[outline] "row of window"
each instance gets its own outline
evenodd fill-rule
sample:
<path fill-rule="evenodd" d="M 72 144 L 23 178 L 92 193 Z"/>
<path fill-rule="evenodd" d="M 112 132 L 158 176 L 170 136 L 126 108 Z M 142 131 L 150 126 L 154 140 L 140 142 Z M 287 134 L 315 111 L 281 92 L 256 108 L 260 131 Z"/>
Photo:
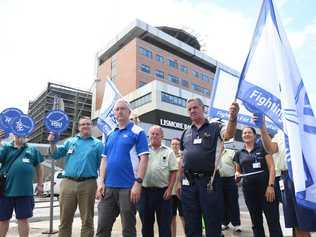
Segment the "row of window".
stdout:
<path fill-rule="evenodd" d="M 161 101 L 172 104 L 182 107 L 186 108 L 186 99 L 163 92 L 161 92 Z"/>
<path fill-rule="evenodd" d="M 167 63 L 169 67 L 174 69 L 178 69 L 183 73 L 188 74 L 189 71 L 187 66 L 181 64 L 180 67 L 178 64 L 176 60 L 171 59 L 167 59 Z M 204 81 L 210 81 L 210 76 L 205 73 L 199 72 L 195 70 L 192 70 L 192 75 L 195 77 L 200 79 Z M 146 49 L 142 47 L 139 47 L 139 50 L 140 54 L 148 58 L 153 59 L 153 54 L 151 50 Z M 155 58 L 157 62 L 164 63 L 165 60 L 164 57 L 158 54 L 156 54 Z"/>
<path fill-rule="evenodd" d="M 186 108 L 187 100 L 187 99 L 180 97 L 169 94 L 165 92 L 161 92 L 161 101 L 175 105 Z M 204 105 L 204 113 L 208 113 L 208 108 L 210 108 L 206 105 Z"/>
<path fill-rule="evenodd" d="M 134 109 L 139 107 L 143 105 L 151 102 L 152 98 L 152 97 L 151 93 L 149 93 L 145 95 L 134 100 L 130 102 L 131 108 Z"/>
<path fill-rule="evenodd" d="M 181 107 L 186 108 L 187 100 L 187 99 L 177 96 L 172 95 L 165 92 L 161 91 L 161 101 L 171 104 L 176 105 Z M 151 102 L 152 100 L 152 93 L 149 93 L 145 95 L 134 100 L 130 102 L 131 108 L 134 109 Z M 206 104 L 204 107 L 204 112 L 207 113 L 208 111 L 208 107 Z"/>
<path fill-rule="evenodd" d="M 176 84 L 180 84 L 180 81 L 183 87 L 189 88 L 189 83 L 188 81 L 184 79 L 180 79 L 179 77 L 169 74 L 168 73 L 167 80 L 169 81 Z M 210 95 L 210 93 L 209 89 L 203 87 L 195 83 L 192 83 L 192 89 L 198 92 L 208 96 Z M 142 64 L 140 66 L 140 71 L 144 72 L 145 73 L 151 73 L 150 67 L 148 65 Z M 164 72 L 160 70 L 156 70 L 155 73 L 155 77 L 159 79 L 165 79 L 165 77 Z"/>

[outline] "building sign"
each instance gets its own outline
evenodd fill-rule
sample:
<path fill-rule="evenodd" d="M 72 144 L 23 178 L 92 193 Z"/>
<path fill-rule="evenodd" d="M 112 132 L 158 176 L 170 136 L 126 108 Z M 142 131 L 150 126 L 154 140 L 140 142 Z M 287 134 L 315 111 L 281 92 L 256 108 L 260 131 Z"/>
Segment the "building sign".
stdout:
<path fill-rule="evenodd" d="M 164 127 L 173 129 L 182 130 L 186 129 L 191 123 L 190 118 L 185 116 L 180 115 L 167 112 L 159 110 L 155 110 L 148 113 L 144 114 L 140 116 L 140 121 L 142 122 L 154 124 Z"/>
<path fill-rule="evenodd" d="M 160 126 L 166 127 L 170 127 L 172 128 L 184 130 L 185 129 L 190 125 L 188 124 L 187 124 L 180 122 L 173 121 L 166 119 L 161 118 L 160 121 Z"/>

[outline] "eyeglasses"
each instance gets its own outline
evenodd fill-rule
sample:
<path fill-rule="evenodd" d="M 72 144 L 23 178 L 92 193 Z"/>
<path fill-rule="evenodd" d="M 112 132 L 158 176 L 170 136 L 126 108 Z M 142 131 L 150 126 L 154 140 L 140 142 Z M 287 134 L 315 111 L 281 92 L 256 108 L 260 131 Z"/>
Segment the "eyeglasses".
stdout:
<path fill-rule="evenodd" d="M 83 124 L 79 124 L 79 126 L 91 126 L 93 124 L 89 123 L 81 123 Z"/>

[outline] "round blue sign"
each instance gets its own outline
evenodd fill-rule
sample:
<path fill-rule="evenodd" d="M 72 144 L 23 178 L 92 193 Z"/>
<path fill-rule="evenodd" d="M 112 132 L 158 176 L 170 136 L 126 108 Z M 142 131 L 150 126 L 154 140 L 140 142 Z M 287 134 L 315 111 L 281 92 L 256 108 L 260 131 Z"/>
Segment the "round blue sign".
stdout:
<path fill-rule="evenodd" d="M 8 108 L 4 110 L 3 110 L 0 117 L 1 120 L 0 125 L 3 130 L 8 133 L 12 132 L 11 127 L 11 123 L 15 118 L 19 118 L 23 113 L 20 109 L 14 108 Z"/>
<path fill-rule="evenodd" d="M 49 132 L 57 133 L 61 133 L 67 129 L 69 124 L 69 118 L 65 112 L 61 110 L 53 110 L 49 112 L 44 119 L 44 124 L 46 128 L 47 128 Z"/>
<path fill-rule="evenodd" d="M 30 116 L 22 114 L 20 117 L 14 118 L 10 124 L 11 125 L 12 133 L 17 136 L 21 137 L 25 137 L 29 136 L 32 132 L 35 126 L 33 119 Z"/>

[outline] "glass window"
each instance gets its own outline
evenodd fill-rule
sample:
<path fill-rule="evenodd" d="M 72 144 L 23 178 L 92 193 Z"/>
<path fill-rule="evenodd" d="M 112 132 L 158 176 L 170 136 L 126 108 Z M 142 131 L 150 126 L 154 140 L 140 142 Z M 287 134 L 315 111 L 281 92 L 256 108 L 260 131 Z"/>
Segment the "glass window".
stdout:
<path fill-rule="evenodd" d="M 155 75 L 157 78 L 164 79 L 164 72 L 160 70 L 156 70 L 155 73 Z"/>
<path fill-rule="evenodd" d="M 131 108 L 133 109 L 139 107 L 143 105 L 151 102 L 151 93 L 149 93 L 145 95 L 130 102 Z"/>
<path fill-rule="evenodd" d="M 187 87 L 188 89 L 189 85 L 189 82 L 187 80 L 183 79 L 181 80 L 181 84 L 183 87 Z"/>
<path fill-rule="evenodd" d="M 199 78 L 199 72 L 195 70 L 192 70 L 192 73 L 194 77 Z"/>
<path fill-rule="evenodd" d="M 140 47 L 139 50 L 140 54 L 151 59 L 152 59 L 152 51 L 149 50 L 142 47 Z"/>
<path fill-rule="evenodd" d="M 143 86 L 146 85 L 146 82 L 143 81 L 139 81 L 138 85 L 138 89 L 139 88 Z"/>
<path fill-rule="evenodd" d="M 174 60 L 168 59 L 168 63 L 169 67 L 173 68 L 178 69 L 178 63 Z"/>
<path fill-rule="evenodd" d="M 180 71 L 187 74 L 188 72 L 188 67 L 184 65 L 180 65 Z"/>
<path fill-rule="evenodd" d="M 169 81 L 174 83 L 179 84 L 179 78 L 173 75 L 169 74 L 168 75 L 168 79 Z"/>
<path fill-rule="evenodd" d="M 161 92 L 161 100 L 164 102 L 176 105 L 182 107 L 186 108 L 186 99 L 163 92 Z"/>
<path fill-rule="evenodd" d="M 164 57 L 158 54 L 156 56 L 156 61 L 163 63 L 164 63 Z"/>
<path fill-rule="evenodd" d="M 204 81 L 209 81 L 209 76 L 206 74 L 205 73 L 201 73 L 200 78 Z"/>
<path fill-rule="evenodd" d="M 210 93 L 209 89 L 203 87 L 197 84 L 193 83 L 192 84 L 192 89 L 199 92 L 200 93 L 205 94 L 203 95 L 209 96 L 210 94 Z"/>
<path fill-rule="evenodd" d="M 141 63 L 140 69 L 141 71 L 146 73 L 150 73 L 150 67 L 148 65 L 142 64 Z"/>

